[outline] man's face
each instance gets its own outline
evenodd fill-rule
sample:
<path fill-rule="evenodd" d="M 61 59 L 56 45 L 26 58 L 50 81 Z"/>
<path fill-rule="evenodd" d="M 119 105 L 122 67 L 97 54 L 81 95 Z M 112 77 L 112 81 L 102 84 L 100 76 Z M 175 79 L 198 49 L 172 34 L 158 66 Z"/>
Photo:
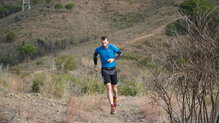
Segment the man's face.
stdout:
<path fill-rule="evenodd" d="M 101 41 L 102 46 L 105 48 L 107 48 L 107 46 L 109 42 L 106 38 L 104 41 Z"/>

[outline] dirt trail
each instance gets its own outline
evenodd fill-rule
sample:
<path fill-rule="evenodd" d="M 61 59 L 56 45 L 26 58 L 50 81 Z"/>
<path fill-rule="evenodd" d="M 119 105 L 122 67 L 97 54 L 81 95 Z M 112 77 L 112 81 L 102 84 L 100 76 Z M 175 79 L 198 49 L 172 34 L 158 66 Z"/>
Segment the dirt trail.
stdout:
<path fill-rule="evenodd" d="M 135 43 L 138 41 L 143 40 L 141 39 L 146 39 L 150 37 L 155 36 L 157 34 L 161 33 L 164 29 L 167 24 L 171 22 L 173 22 L 177 20 L 183 18 L 181 17 L 176 17 L 178 18 L 174 18 L 164 24 L 159 26 L 159 27 L 152 30 L 151 31 L 150 33 L 145 34 L 137 36 L 135 39 L 132 39 L 126 42 L 125 44 L 128 45 Z"/>
<path fill-rule="evenodd" d="M 132 123 L 141 123 L 145 122 L 143 114 L 140 113 L 139 108 L 136 104 L 132 103 L 137 99 L 134 97 L 123 97 L 123 96 L 118 98 L 119 104 L 117 108 L 117 114 L 115 115 L 110 115 L 110 111 L 109 104 L 107 99 L 104 100 L 104 105 L 103 109 L 102 114 L 99 115 L 102 116 L 102 120 L 99 122 L 110 123 L 123 123 L 127 122 Z"/>
<path fill-rule="evenodd" d="M 13 123 L 52 123 L 66 123 L 66 115 L 67 107 L 65 103 L 56 100 L 45 98 L 40 95 L 35 93 L 35 94 L 16 93 L 0 89 L 0 123 L 4 123 L 8 122 Z M 133 123 L 141 123 L 145 122 L 144 117 L 140 112 L 138 106 L 134 103 L 137 98 L 135 97 L 125 97 L 123 96 L 118 98 L 119 104 L 117 108 L 117 114 L 115 115 L 110 115 L 110 110 L 108 101 L 106 97 L 104 95 L 103 104 L 102 109 L 100 110 L 94 111 L 96 110 L 90 111 L 82 111 L 85 112 L 85 113 L 71 121 L 70 123 L 86 123 L 84 122 L 93 123 L 126 123 L 124 122 Z M 86 118 L 86 117 L 90 117 L 91 118 Z"/>
<path fill-rule="evenodd" d="M 129 45 L 130 44 L 132 44 L 140 40 L 148 38 L 153 36 L 161 32 L 165 26 L 165 25 L 161 26 L 160 27 L 153 30 L 148 34 L 142 35 L 144 36 L 139 36 L 136 38 L 127 42 L 125 43 Z"/>

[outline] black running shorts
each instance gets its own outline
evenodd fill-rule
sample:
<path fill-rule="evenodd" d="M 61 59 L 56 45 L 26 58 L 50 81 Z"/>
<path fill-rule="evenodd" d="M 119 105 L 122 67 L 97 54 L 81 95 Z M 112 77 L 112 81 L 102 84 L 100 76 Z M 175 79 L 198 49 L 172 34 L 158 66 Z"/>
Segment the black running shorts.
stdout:
<path fill-rule="evenodd" d="M 101 71 L 102 77 L 104 81 L 104 84 L 111 83 L 112 85 L 116 85 L 117 83 L 117 71 L 116 67 L 108 68 L 102 67 Z"/>

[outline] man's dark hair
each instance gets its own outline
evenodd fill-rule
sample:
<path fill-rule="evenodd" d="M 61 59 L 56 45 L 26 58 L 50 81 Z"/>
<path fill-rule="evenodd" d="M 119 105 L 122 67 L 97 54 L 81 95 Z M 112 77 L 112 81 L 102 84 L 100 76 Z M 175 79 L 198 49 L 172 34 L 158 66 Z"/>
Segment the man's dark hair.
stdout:
<path fill-rule="evenodd" d="M 103 41 L 108 38 L 106 36 L 102 36 L 101 39 Z"/>

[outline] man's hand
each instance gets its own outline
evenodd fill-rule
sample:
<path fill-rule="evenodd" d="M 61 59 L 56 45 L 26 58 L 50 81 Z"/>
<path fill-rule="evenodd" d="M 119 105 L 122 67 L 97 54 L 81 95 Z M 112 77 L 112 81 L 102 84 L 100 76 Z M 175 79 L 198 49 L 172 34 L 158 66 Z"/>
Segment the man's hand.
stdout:
<path fill-rule="evenodd" d="M 96 72 L 99 72 L 101 70 L 96 66 L 98 65 L 94 65 L 94 68 Z"/>
<path fill-rule="evenodd" d="M 116 60 L 113 58 L 111 59 L 106 60 L 110 63 L 111 63 Z"/>

